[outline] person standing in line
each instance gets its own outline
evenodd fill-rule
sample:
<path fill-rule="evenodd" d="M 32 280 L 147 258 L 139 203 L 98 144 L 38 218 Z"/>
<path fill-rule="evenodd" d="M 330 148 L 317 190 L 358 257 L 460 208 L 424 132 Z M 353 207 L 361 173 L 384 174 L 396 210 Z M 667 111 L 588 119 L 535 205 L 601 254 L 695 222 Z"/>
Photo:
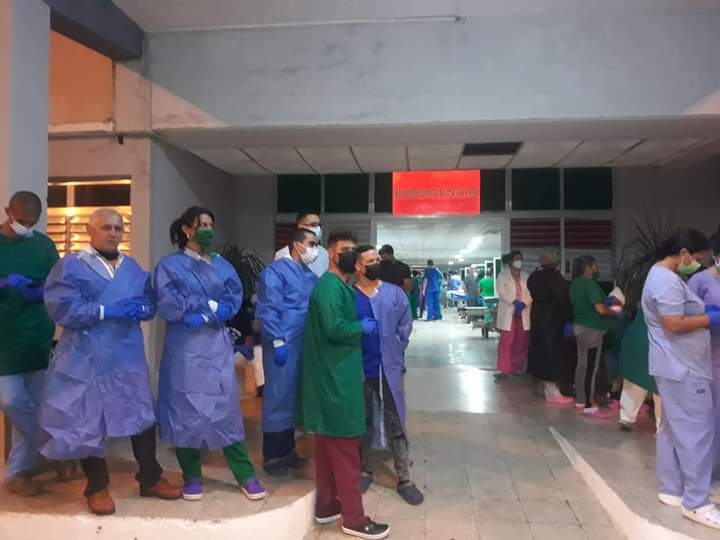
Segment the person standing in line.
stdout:
<path fill-rule="evenodd" d="M 440 304 L 440 300 L 443 277 L 440 271 L 435 268 L 433 259 L 429 259 L 424 272 L 422 288 L 425 298 L 427 313 L 427 321 L 432 321 L 441 320 L 442 316 Z"/>
<path fill-rule="evenodd" d="M 597 261 L 591 256 L 582 256 L 573 260 L 573 279 L 570 289 L 570 298 L 573 314 L 573 331 L 577 344 L 577 365 L 575 375 L 575 386 L 576 392 L 575 407 L 582 410 L 585 415 L 597 418 L 607 418 L 610 413 L 599 408 L 595 401 L 596 380 L 601 361 L 603 340 L 608 327 L 608 318 L 615 315 L 609 308 L 615 301 L 606 295 L 598 283 L 599 273 Z"/>
<path fill-rule="evenodd" d="M 527 284 L 528 275 L 522 271 L 523 263 L 523 254 L 519 251 L 513 251 L 507 255 L 507 263 L 498 277 L 497 284 L 497 292 L 499 299 L 497 317 L 497 324 L 500 334 L 497 357 L 497 379 L 501 379 L 511 374 L 521 374 L 524 370 L 527 356 L 530 325 L 530 308 L 532 300 Z"/>
<path fill-rule="evenodd" d="M 465 277 L 464 286 L 467 300 L 466 301 L 467 306 L 473 307 L 478 305 L 478 293 L 479 289 L 478 282 L 478 275 L 476 266 L 472 265 L 469 269 Z"/>
<path fill-rule="evenodd" d="M 540 267 L 528 277 L 527 286 L 533 301 L 530 315 L 531 319 L 528 354 L 528 372 L 537 379 L 543 382 L 545 402 L 550 405 L 567 405 L 573 403 L 573 398 L 561 395 L 557 384 L 560 377 L 561 350 L 564 326 L 570 318 L 569 283 L 558 270 L 559 260 L 557 251 L 553 249 L 545 249 L 539 256 Z"/>
<path fill-rule="evenodd" d="M 483 299 L 491 298 L 495 297 L 495 283 L 491 272 L 481 270 L 480 271 L 480 279 L 478 285 L 480 290 L 480 294 Z"/>
<path fill-rule="evenodd" d="M 319 277 L 328 271 L 328 251 L 321 245 L 322 237 L 322 223 L 319 214 L 313 211 L 306 211 L 297 214 L 295 222 L 297 229 L 305 229 L 313 232 L 316 236 L 318 244 L 318 253 L 317 257 L 308 267 Z M 276 261 L 290 256 L 289 246 L 285 246 L 277 251 L 274 258 Z"/>
<path fill-rule="evenodd" d="M 709 242 L 703 233 L 694 229 L 683 229 L 675 232 L 658 250 L 655 264 L 649 271 L 642 293 L 641 303 L 648 329 L 650 374 L 654 376 L 662 401 L 663 414 L 656 440 L 656 465 L 659 484 L 658 499 L 666 505 L 679 508 L 683 517 L 714 529 L 720 529 L 720 509 L 709 501 L 715 457 L 713 453 L 716 426 L 712 393 L 713 370 L 711 358 L 711 339 L 709 329 L 720 327 L 720 311 L 706 310 L 704 303 L 680 278 L 709 252 Z"/>
<path fill-rule="evenodd" d="M 706 270 L 694 274 L 688 282 L 688 286 L 704 303 L 707 311 L 720 311 L 720 231 L 714 233 L 710 239 L 711 257 L 712 262 Z M 710 331 L 711 337 L 711 347 L 713 376 L 712 383 L 714 410 L 714 414 L 716 425 L 714 448 L 713 453 L 715 457 L 713 475 L 714 480 L 720 480 L 720 327 L 712 327 Z"/>
<path fill-rule="evenodd" d="M 420 296 L 420 291 L 422 280 L 420 273 L 416 270 L 413 270 L 411 275 L 412 277 L 412 285 L 409 296 L 410 307 L 413 320 L 417 320 L 419 318 Z"/>
<path fill-rule="evenodd" d="M 90 244 L 83 252 L 67 254 L 52 270 L 45 283 L 45 303 L 51 319 L 64 329 L 47 374 L 38 423 L 50 439 L 41 448 L 42 454 L 51 459 L 79 459 L 87 480 L 85 492 L 89 509 L 98 516 L 115 513 L 115 504 L 108 491 L 110 480 L 104 453 L 108 438 L 130 437 L 134 455 L 139 466 L 136 478 L 139 483 L 141 496 L 172 500 L 181 498 L 182 488 L 169 484 L 162 476 L 163 471 L 156 458 L 156 421 L 140 322 L 152 319 L 155 314 L 155 304 L 149 276 L 134 259 L 119 252 L 124 230 L 123 217 L 113 208 L 100 208 L 91 215 L 87 227 Z"/>
<path fill-rule="evenodd" d="M 203 492 L 200 449 L 222 449 L 227 463 L 245 496 L 252 501 L 265 498 L 266 491 L 256 478 L 247 450 L 234 363 L 233 347 L 226 323 L 240 308 L 243 299 L 242 284 L 235 270 L 227 260 L 212 251 L 214 216 L 210 210 L 191 206 L 170 227 L 171 244 L 179 246 L 179 251 L 161 259 L 155 270 L 154 281 L 158 315 L 168 323 L 160 367 L 157 409 L 161 437 L 174 446 L 184 480 L 183 498 L 190 501 L 201 500 Z"/>
<path fill-rule="evenodd" d="M 318 256 L 317 237 L 314 232 L 298 228 L 291 237 L 288 257 L 275 261 L 258 276 L 256 317 L 261 323 L 264 372 L 266 379 L 263 398 L 262 417 L 264 469 L 270 476 L 283 476 L 288 474 L 288 468 L 299 469 L 305 462 L 295 451 L 296 399 L 302 365 L 302 352 L 305 323 L 310 295 L 318 278 L 308 267 Z"/>
<path fill-rule="evenodd" d="M 30 478 L 39 455 L 40 433 L 38 425 L 38 411 L 45 372 L 48 364 L 54 333 L 54 326 L 43 303 L 43 284 L 58 258 L 54 243 L 46 236 L 33 230 L 42 214 L 42 201 L 33 192 L 21 191 L 13 194 L 5 210 L 7 218 L 0 226 L 0 407 L 12 426 L 12 443 L 5 467 L 5 485 L 9 491 L 21 496 L 32 496 L 41 493 L 41 486 Z"/>
<path fill-rule="evenodd" d="M 412 291 L 412 278 L 410 266 L 396 259 L 394 253 L 394 248 L 390 245 L 385 244 L 381 248 L 378 255 L 382 258 L 380 276 L 383 281 L 400 287 L 406 292 Z"/>
<path fill-rule="evenodd" d="M 398 480 L 397 491 L 409 505 L 420 505 L 425 498 L 410 478 L 410 462 L 405 415 L 404 378 L 403 372 L 404 356 L 412 330 L 412 321 L 406 296 L 400 288 L 379 279 L 380 258 L 374 247 L 367 245 L 358 247 L 358 260 L 356 266 L 356 295 L 358 319 L 371 318 L 379 321 L 381 332 L 362 337 L 362 350 L 365 381 L 364 387 L 367 431 L 363 437 L 361 448 L 362 469 L 361 484 L 363 493 L 369 489 L 373 479 L 373 462 L 372 451 L 373 445 L 383 448 L 390 447 Z"/>
<path fill-rule="evenodd" d="M 373 522 L 364 512 L 360 484 L 361 463 L 360 458 L 360 440 L 365 431 L 365 405 L 363 391 L 363 374 L 361 336 L 376 334 L 379 330 L 378 322 L 370 317 L 358 321 L 355 294 L 347 282 L 356 269 L 356 239 L 352 233 L 338 232 L 331 235 L 328 241 L 330 261 L 329 271 L 320 278 L 311 295 L 305 328 L 304 351 L 301 392 L 302 402 L 302 415 L 306 431 L 314 434 L 317 500 L 314 520 L 320 524 L 330 523 L 342 518 L 342 531 L 348 535 L 371 540 L 389 536 L 390 526 Z"/>

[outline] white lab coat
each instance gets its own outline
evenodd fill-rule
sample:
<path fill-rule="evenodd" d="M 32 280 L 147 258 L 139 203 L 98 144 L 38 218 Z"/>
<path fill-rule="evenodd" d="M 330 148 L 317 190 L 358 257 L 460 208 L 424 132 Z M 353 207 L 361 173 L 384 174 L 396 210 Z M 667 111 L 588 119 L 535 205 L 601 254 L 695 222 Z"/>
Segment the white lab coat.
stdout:
<path fill-rule="evenodd" d="M 499 299 L 497 317 L 497 328 L 504 331 L 510 331 L 512 327 L 512 322 L 514 310 L 513 302 L 517 299 L 516 288 L 516 283 L 512 275 L 510 270 L 506 268 L 502 270 L 497 279 L 495 287 Z M 522 271 L 520 281 L 522 294 L 520 300 L 526 304 L 527 308 L 522 311 L 523 330 L 530 331 L 530 311 L 532 302 L 532 298 L 528 289 L 527 284 L 528 274 Z"/>

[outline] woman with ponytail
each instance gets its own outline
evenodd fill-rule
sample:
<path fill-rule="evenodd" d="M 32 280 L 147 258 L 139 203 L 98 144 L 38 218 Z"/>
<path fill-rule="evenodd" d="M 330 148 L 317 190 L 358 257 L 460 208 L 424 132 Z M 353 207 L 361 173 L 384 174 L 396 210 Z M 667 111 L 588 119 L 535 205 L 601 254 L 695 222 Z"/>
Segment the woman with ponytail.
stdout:
<path fill-rule="evenodd" d="M 225 323 L 239 311 L 243 297 L 242 283 L 232 265 L 212 250 L 214 214 L 206 208 L 190 207 L 170 226 L 170 239 L 180 250 L 165 257 L 159 263 L 154 274 L 154 286 L 157 297 L 158 314 L 168 323 L 160 368 L 158 404 L 158 418 L 161 437 L 176 447 L 176 453 L 185 481 L 183 496 L 186 500 L 202 499 L 201 448 L 222 449 L 229 467 L 245 495 L 252 500 L 265 498 L 265 491 L 255 477 L 244 439 L 244 428 L 234 367 L 232 342 Z"/>

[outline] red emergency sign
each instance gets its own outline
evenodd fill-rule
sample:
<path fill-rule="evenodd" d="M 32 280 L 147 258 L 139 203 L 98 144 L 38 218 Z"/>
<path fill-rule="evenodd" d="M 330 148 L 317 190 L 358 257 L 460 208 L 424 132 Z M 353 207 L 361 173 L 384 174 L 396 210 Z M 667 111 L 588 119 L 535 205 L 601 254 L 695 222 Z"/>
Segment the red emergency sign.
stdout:
<path fill-rule="evenodd" d="M 454 171 L 427 171 L 393 172 L 393 215 L 471 215 L 480 213 L 480 192 L 481 172 L 477 170 L 458 170 Z"/>

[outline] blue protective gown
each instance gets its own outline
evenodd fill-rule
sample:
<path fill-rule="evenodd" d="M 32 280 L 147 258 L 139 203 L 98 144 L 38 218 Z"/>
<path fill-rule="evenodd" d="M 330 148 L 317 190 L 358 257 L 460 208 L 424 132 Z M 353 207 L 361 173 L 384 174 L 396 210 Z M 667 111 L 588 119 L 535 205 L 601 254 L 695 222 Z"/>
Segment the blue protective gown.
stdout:
<path fill-rule="evenodd" d="M 99 320 L 99 305 L 107 306 L 123 300 L 140 298 L 152 308 L 147 318 L 152 318 L 155 310 L 149 275 L 130 257 L 124 257 L 112 277 L 103 263 L 89 252 L 68 255 L 56 264 L 46 280 L 44 301 L 51 319 L 64 329 L 48 370 L 39 419 L 41 427 L 49 438 L 41 448 L 43 454 L 50 459 L 78 459 L 91 456 L 103 456 L 106 438 L 131 436 L 143 432 L 156 422 L 144 348 L 143 334 L 139 322 L 128 320 Z"/>
<path fill-rule="evenodd" d="M 310 295 L 318 278 L 316 274 L 306 266 L 286 257 L 276 261 L 268 267 L 258 276 L 257 291 L 256 317 L 262 324 L 263 365 L 265 377 L 265 387 L 263 397 L 262 432 L 277 432 L 295 428 L 295 411 L 302 357 L 304 330 Z M 288 361 L 283 367 L 275 364 L 273 339 L 284 340 L 288 348 Z"/>
<path fill-rule="evenodd" d="M 427 311 L 427 320 L 437 320 L 441 319 L 440 297 L 441 290 L 442 274 L 435 267 L 426 267 L 424 274 L 424 288 Z"/>
<path fill-rule="evenodd" d="M 158 421 L 161 438 L 177 447 L 220 449 L 244 439 L 244 429 L 234 364 L 232 342 L 225 324 L 217 319 L 207 303 L 211 300 L 231 305 L 233 315 L 239 311 L 243 297 L 242 284 L 232 265 L 215 253 L 209 262 L 199 258 L 188 252 L 179 252 L 163 257 L 155 269 L 154 280 L 158 313 L 167 323 L 166 333 L 160 369 L 158 403 Z M 185 327 L 182 322 L 185 316 L 194 313 L 206 315 L 210 320 L 206 325 L 193 329 Z"/>
<path fill-rule="evenodd" d="M 380 325 L 380 343 L 382 359 L 382 372 L 391 390 L 396 408 L 406 437 L 407 433 L 405 421 L 406 415 L 404 389 L 404 354 L 409 342 L 413 324 L 407 296 L 401 288 L 391 284 L 382 282 L 376 293 L 370 300 L 374 314 Z M 374 445 L 378 447 L 387 447 L 384 438 L 384 429 L 374 429 L 375 438 Z M 381 411 L 375 411 L 374 422 L 379 425 L 384 417 Z"/>

